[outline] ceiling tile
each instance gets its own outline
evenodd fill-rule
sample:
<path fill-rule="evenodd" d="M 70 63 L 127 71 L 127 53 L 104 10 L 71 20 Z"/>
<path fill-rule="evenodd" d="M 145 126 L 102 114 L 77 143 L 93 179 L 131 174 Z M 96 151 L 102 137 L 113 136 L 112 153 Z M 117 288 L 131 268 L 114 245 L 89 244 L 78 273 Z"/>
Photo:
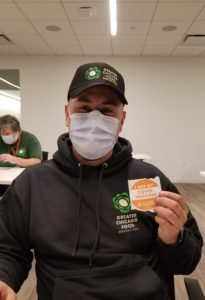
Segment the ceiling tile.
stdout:
<path fill-rule="evenodd" d="M 86 44 L 86 46 L 97 46 L 95 45 L 102 46 L 110 46 L 111 44 L 111 39 L 110 35 L 78 35 L 78 39 L 80 43 L 82 46 L 83 48 Z"/>
<path fill-rule="evenodd" d="M 80 3 L 85 6 L 85 4 L 86 2 L 86 6 L 90 6 L 91 3 L 93 4 L 93 2 L 98 3 L 99 1 L 99 3 L 106 2 L 108 1 L 106 0 L 95 0 L 92 2 L 89 2 L 88 4 L 88 0 L 60 0 L 64 3 Z"/>
<path fill-rule="evenodd" d="M 104 3 L 86 2 L 86 6 L 85 3 L 64 3 L 64 6 L 68 16 L 70 20 L 81 20 L 92 21 L 109 20 L 109 10 L 108 1 L 107 1 Z M 88 16 L 81 13 L 80 8 L 81 6 L 92 7 L 93 9 L 93 16 Z"/>
<path fill-rule="evenodd" d="M 205 7 L 204 7 L 198 17 L 197 20 L 204 20 L 205 22 Z"/>
<path fill-rule="evenodd" d="M 14 3 L 0 3 L 0 19 L 1 21 L 8 20 L 14 21 L 21 20 L 26 20 L 25 16 L 22 13 Z"/>
<path fill-rule="evenodd" d="M 52 45 L 77 45 L 78 43 L 74 35 L 70 34 L 66 35 L 67 34 L 60 34 L 57 32 L 55 33 L 45 34 L 41 37 L 46 41 L 47 44 Z"/>
<path fill-rule="evenodd" d="M 154 16 L 154 20 L 165 20 L 163 21 L 170 20 L 177 20 L 181 21 L 192 20 L 195 18 L 202 8 L 204 4 L 205 3 L 199 2 L 194 3 L 196 2 L 188 3 L 190 2 L 185 3 L 181 2 L 163 2 L 165 3 L 159 2 L 161 3 L 158 3 L 156 11 Z"/>
<path fill-rule="evenodd" d="M 169 56 L 172 52 L 174 48 L 173 46 L 159 46 L 161 47 L 155 46 L 148 46 L 144 48 L 142 55 L 145 56 Z"/>
<path fill-rule="evenodd" d="M 0 50 L 0 55 L 18 55 L 20 54 L 25 55 L 26 53 L 17 46 L 15 45 L 11 45 L 7 46 L 1 45 Z"/>
<path fill-rule="evenodd" d="M 62 20 L 62 21 L 67 19 L 65 12 L 63 8 L 60 3 L 35 3 L 31 2 L 33 3 L 18 3 L 19 6 L 27 17 L 28 18 L 31 20 L 39 20 L 43 21 L 50 20 L 54 21 L 55 20 Z"/>
<path fill-rule="evenodd" d="M 109 23 L 105 21 L 71 21 L 72 26 L 75 33 L 80 34 L 109 34 Z"/>
<path fill-rule="evenodd" d="M 25 44 L 27 45 L 22 45 L 22 49 L 28 53 L 30 55 L 53 55 L 55 54 L 50 48 L 45 45 L 37 45 Z"/>
<path fill-rule="evenodd" d="M 205 0 L 195 0 L 197 1 L 193 0 L 180 0 L 181 3 L 182 2 L 193 2 L 191 3 L 200 2 L 205 2 Z M 159 2 L 175 2 L 180 1 L 178 0 L 159 0 Z"/>
<path fill-rule="evenodd" d="M 132 21 L 136 20 L 140 21 L 141 20 L 146 21 L 151 19 L 153 15 L 156 4 L 154 2 L 140 3 L 131 3 L 127 2 L 129 3 L 119 3 L 118 6 L 118 20 L 127 20 Z"/>
<path fill-rule="evenodd" d="M 205 34 L 205 21 L 196 21 L 196 23 L 195 21 L 189 29 L 187 33 L 188 34 Z"/>
<path fill-rule="evenodd" d="M 130 45 L 135 46 L 139 46 L 144 44 L 145 38 L 147 36 L 143 35 L 117 35 L 117 36 L 112 38 L 113 44 L 114 45 L 126 46 L 126 47 Z"/>
<path fill-rule="evenodd" d="M 112 55 L 111 47 L 97 46 L 90 47 L 88 46 L 84 46 L 82 47 L 83 49 L 84 55 L 91 55 L 95 56 L 100 55 L 104 55 L 108 56 Z"/>
<path fill-rule="evenodd" d="M 118 56 L 139 56 L 141 54 L 142 50 L 142 46 L 114 46 L 113 49 L 113 55 Z"/>
<path fill-rule="evenodd" d="M 117 30 L 118 34 L 147 34 L 150 25 L 150 21 L 119 21 L 118 24 L 118 28 Z"/>
<path fill-rule="evenodd" d="M 12 0 L 18 4 L 19 3 L 38 3 L 43 2 L 44 3 L 51 2 L 60 3 L 60 0 L 42 0 L 44 1 L 40 0 Z"/>
<path fill-rule="evenodd" d="M 173 53 L 172 56 L 198 56 L 202 54 L 205 50 L 205 46 L 178 46 Z"/>
<path fill-rule="evenodd" d="M 166 34 L 172 33 L 176 34 L 180 33 L 184 33 L 189 27 L 191 23 L 192 22 L 186 21 L 182 21 L 184 22 L 171 20 L 169 21 L 153 21 L 151 26 L 150 29 L 149 34 L 161 34 L 168 33 Z M 161 29 L 164 27 L 166 26 L 175 26 L 178 28 L 174 31 L 165 31 Z"/>
<path fill-rule="evenodd" d="M 76 45 L 52 45 L 50 48 L 53 50 L 56 55 L 83 55 L 83 53 L 81 49 Z"/>
<path fill-rule="evenodd" d="M 156 2 L 159 0 L 142 0 L 144 1 L 140 0 L 130 0 L 129 1 L 130 2 L 135 2 L 133 3 L 140 2 Z M 126 3 L 129 2 L 127 1 L 129 0 L 126 0 L 118 0 L 119 4 L 120 2 L 124 3 L 122 2 Z"/>
<path fill-rule="evenodd" d="M 34 29 L 30 24 L 28 21 L 0 21 L 0 30 L 4 32 L 6 34 L 12 33 L 21 34 L 27 34 L 32 33 L 30 34 L 35 34 L 35 30 Z"/>
<path fill-rule="evenodd" d="M 25 47 L 25 55 L 82 55 L 137 56 L 141 55 L 146 56 L 172 56 L 174 48 L 174 55 L 187 56 L 192 56 L 203 55 L 205 50 L 197 46 L 185 46 L 182 42 L 186 34 L 205 34 L 205 0 L 118 0 L 118 32 L 116 37 L 111 37 L 110 33 L 109 14 L 109 7 L 108 0 L 7 0 L 0 0 L 0 31 L 17 44 L 10 48 L 10 54 L 22 53 Z M 81 6 L 89 6 L 93 7 L 94 16 L 90 17 L 82 14 L 79 9 Z M 170 25 L 178 27 L 175 31 L 163 31 L 161 27 Z M 49 25 L 59 26 L 61 31 L 49 31 L 45 28 Z"/>
<path fill-rule="evenodd" d="M 73 32 L 72 28 L 69 22 L 67 21 L 56 21 L 50 20 L 52 21 L 32 21 L 33 26 L 35 27 L 40 34 L 72 34 Z M 61 27 L 59 28 L 62 30 L 58 31 L 50 31 L 46 29 L 47 26 L 51 26 L 49 25 Z"/>
<path fill-rule="evenodd" d="M 12 42 L 16 43 L 18 45 L 30 44 L 31 45 L 45 45 L 45 44 L 41 38 L 38 34 L 17 34 L 11 33 L 9 36 Z"/>
<path fill-rule="evenodd" d="M 183 36 L 184 35 L 179 34 L 175 34 L 169 33 L 170 34 L 165 33 L 167 34 L 157 34 L 149 35 L 146 42 L 146 46 L 169 46 L 177 44 L 178 42 L 182 40 Z"/>

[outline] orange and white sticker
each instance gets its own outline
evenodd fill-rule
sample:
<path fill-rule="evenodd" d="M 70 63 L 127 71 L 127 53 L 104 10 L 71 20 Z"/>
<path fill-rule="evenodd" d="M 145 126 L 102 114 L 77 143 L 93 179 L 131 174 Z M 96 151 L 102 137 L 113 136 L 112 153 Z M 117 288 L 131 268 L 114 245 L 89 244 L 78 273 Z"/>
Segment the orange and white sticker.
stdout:
<path fill-rule="evenodd" d="M 155 200 L 158 196 L 161 189 L 160 179 L 158 176 L 154 178 L 147 178 L 132 180 L 128 180 L 129 189 L 131 205 L 131 209 L 135 209 L 143 211 L 153 211 L 153 209 L 155 205 Z"/>

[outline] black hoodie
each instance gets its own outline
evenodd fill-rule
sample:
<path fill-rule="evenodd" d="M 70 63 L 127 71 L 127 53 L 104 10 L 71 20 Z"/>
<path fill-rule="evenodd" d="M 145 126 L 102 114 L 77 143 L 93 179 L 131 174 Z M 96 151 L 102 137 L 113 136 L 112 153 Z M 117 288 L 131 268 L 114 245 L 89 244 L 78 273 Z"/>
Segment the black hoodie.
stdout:
<path fill-rule="evenodd" d="M 32 259 L 31 249 L 35 250 L 38 300 L 119 300 L 123 299 L 136 300 L 170 300 L 170 279 L 175 274 L 187 274 L 193 271 L 201 257 L 202 238 L 194 218 L 190 213 L 186 224 L 182 241 L 174 246 L 169 246 L 160 241 L 157 236 L 157 226 L 152 212 L 143 212 L 130 209 L 128 180 L 132 179 L 160 177 L 162 190 L 177 192 L 176 188 L 162 172 L 152 165 L 132 158 L 132 147 L 127 140 L 120 138 L 115 146 L 112 158 L 106 163 L 97 167 L 90 167 L 80 164 L 74 160 L 71 154 L 71 143 L 67 133 L 59 137 L 58 144 L 59 150 L 54 154 L 53 159 L 41 164 L 26 169 L 13 183 L 3 198 L 0 203 L 0 279 L 10 285 L 14 290 L 18 291 L 30 268 Z"/>

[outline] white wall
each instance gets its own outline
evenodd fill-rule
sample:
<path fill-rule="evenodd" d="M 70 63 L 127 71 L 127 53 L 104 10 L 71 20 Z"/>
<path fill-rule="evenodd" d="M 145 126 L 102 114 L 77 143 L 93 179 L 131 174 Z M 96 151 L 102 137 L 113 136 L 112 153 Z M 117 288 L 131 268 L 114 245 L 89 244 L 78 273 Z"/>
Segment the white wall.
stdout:
<path fill-rule="evenodd" d="M 49 151 L 50 155 L 57 149 L 56 139 L 59 135 L 66 130 L 64 119 L 64 109 L 69 83 L 77 66 L 90 61 L 104 61 L 110 63 L 123 73 L 126 83 L 126 94 L 129 104 L 126 108 L 127 114 L 127 120 L 122 135 L 131 141 L 135 153 L 145 153 L 152 156 L 151 162 L 158 166 L 173 182 L 204 182 L 198 172 L 205 169 L 205 136 L 204 132 L 205 126 L 205 58 L 118 58 L 104 57 L 99 58 L 73 57 L 58 57 L 50 56 L 44 57 L 0 56 L 0 68 L 11 68 L 20 69 L 20 78 L 22 105 L 21 123 L 23 128 L 36 134 L 40 140 L 44 149 Z"/>

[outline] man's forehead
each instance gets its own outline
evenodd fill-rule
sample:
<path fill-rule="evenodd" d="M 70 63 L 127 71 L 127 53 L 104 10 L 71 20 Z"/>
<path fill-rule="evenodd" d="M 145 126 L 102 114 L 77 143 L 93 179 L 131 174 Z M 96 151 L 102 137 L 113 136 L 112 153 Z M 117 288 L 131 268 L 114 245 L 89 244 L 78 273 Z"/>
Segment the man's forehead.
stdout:
<path fill-rule="evenodd" d="M 1 131 L 2 132 L 6 133 L 7 132 L 13 132 L 11 127 L 9 126 L 2 126 Z"/>
<path fill-rule="evenodd" d="M 109 99 L 109 102 L 118 103 L 122 103 L 121 99 L 115 90 L 112 88 L 105 86 L 101 85 L 103 86 L 100 86 L 92 87 L 83 92 L 77 97 L 77 101 L 83 101 L 83 100 L 87 102 L 92 101 L 92 98 L 89 97 L 101 96 L 102 97 L 102 101 L 106 101 L 106 103 Z"/>

